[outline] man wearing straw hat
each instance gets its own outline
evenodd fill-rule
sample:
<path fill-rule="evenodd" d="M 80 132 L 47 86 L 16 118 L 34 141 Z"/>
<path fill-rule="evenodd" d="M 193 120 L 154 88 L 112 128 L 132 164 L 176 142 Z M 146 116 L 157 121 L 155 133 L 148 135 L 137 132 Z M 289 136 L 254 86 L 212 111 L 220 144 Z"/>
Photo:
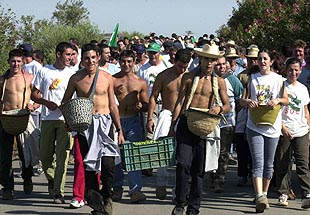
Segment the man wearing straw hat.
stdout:
<path fill-rule="evenodd" d="M 94 105 L 92 115 L 92 123 L 87 130 L 78 133 L 78 141 L 86 170 L 85 173 L 85 183 L 86 195 L 89 206 L 94 209 L 93 214 L 98 215 L 113 215 L 112 189 L 112 185 L 115 172 L 115 165 L 114 160 L 118 153 L 116 149 L 117 145 L 110 136 L 111 125 L 113 121 L 118 133 L 118 143 L 123 145 L 124 141 L 120 120 L 118 108 L 115 102 L 114 95 L 114 86 L 112 76 L 108 73 L 98 69 L 98 62 L 100 58 L 100 52 L 98 47 L 93 44 L 85 44 L 82 48 L 82 61 L 84 68 L 72 76 L 69 81 L 67 89 L 63 98 L 62 103 L 69 101 L 76 91 L 77 97 L 88 97 L 94 92 L 93 99 Z M 99 170 L 101 173 L 102 189 L 99 191 L 97 176 Z M 95 86 L 94 91 L 91 88 Z"/>
<path fill-rule="evenodd" d="M 38 133 L 35 139 L 30 138 L 35 129 L 35 126 L 32 118 L 28 116 L 24 119 L 27 120 L 28 125 L 25 131 L 18 135 L 14 135 L 13 133 L 9 132 L 10 128 L 3 126 L 5 125 L 4 121 L 5 119 L 1 116 L 0 137 L 0 183 L 3 187 L 3 193 L 2 200 L 11 200 L 14 196 L 14 184 L 12 164 L 12 155 L 14 139 L 16 137 L 19 157 L 22 163 L 22 169 L 23 187 L 25 194 L 31 194 L 33 187 L 32 179 L 31 178 L 33 174 L 33 166 L 38 164 L 39 160 L 39 147 L 38 142 L 33 142 L 33 140 L 38 140 Z M 30 105 L 30 98 L 33 75 L 22 70 L 24 52 L 18 49 L 10 50 L 8 62 L 10 66 L 10 69 L 0 77 L 1 114 L 5 111 L 8 111 L 25 108 L 32 111 L 39 106 Z M 16 129 L 19 122 L 16 120 L 12 126 Z"/>
<path fill-rule="evenodd" d="M 206 149 L 206 138 L 195 135 L 188 129 L 186 112 L 187 106 L 206 110 L 213 115 L 228 113 L 230 109 L 225 82 L 222 78 L 217 77 L 218 88 L 218 92 L 213 92 L 214 77 L 215 75 L 213 71 L 218 58 L 225 53 L 220 52 L 218 46 L 213 43 L 211 45 L 206 44 L 201 48 L 196 48 L 195 51 L 198 55 L 200 59 L 200 66 L 195 70 L 193 72 L 184 74 L 182 78 L 180 91 L 173 114 L 172 123 L 170 130 L 171 135 L 179 117 L 176 133 L 177 146 L 176 151 L 177 166 L 176 173 L 176 205 L 172 212 L 172 215 L 182 215 L 186 204 L 188 204 L 186 214 L 199 214 L 203 180 L 205 171 Z M 213 95 L 218 93 L 222 104 L 222 106 L 212 104 L 215 99 Z M 190 92 L 192 88 L 193 82 L 198 79 L 195 92 Z M 212 139 L 213 138 L 212 133 L 206 137 Z M 193 101 L 188 102 L 191 96 Z"/>

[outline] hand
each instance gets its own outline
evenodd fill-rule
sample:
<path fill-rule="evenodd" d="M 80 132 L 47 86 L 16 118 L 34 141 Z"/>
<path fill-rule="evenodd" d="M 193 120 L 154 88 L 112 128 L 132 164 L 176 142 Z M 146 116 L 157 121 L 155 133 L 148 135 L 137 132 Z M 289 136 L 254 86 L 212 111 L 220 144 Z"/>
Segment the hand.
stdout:
<path fill-rule="evenodd" d="M 259 106 L 258 102 L 254 100 L 248 99 L 247 99 L 246 103 L 247 101 L 247 106 L 250 108 L 255 108 Z"/>
<path fill-rule="evenodd" d="M 118 144 L 121 145 L 125 143 L 125 141 L 122 131 L 121 131 L 119 132 L 118 133 Z"/>
<path fill-rule="evenodd" d="M 220 106 L 215 106 L 211 108 L 210 108 L 208 112 L 212 114 L 218 115 L 221 111 L 221 110 Z"/>
<path fill-rule="evenodd" d="M 141 102 L 137 102 L 135 105 L 135 109 L 138 111 L 140 111 L 142 108 L 143 107 Z"/>
<path fill-rule="evenodd" d="M 270 100 L 267 104 L 267 106 L 274 107 L 280 103 L 280 102 L 279 98 L 275 98 L 277 99 Z"/>
<path fill-rule="evenodd" d="M 154 124 L 153 120 L 148 120 L 147 125 L 147 130 L 148 132 L 153 134 L 154 128 Z"/>
<path fill-rule="evenodd" d="M 31 112 L 33 112 L 35 109 L 33 104 L 28 103 L 26 106 L 26 109 Z"/>
<path fill-rule="evenodd" d="M 289 140 L 293 139 L 293 137 L 290 130 L 285 126 L 282 127 L 282 132 L 283 136 L 289 139 Z"/>

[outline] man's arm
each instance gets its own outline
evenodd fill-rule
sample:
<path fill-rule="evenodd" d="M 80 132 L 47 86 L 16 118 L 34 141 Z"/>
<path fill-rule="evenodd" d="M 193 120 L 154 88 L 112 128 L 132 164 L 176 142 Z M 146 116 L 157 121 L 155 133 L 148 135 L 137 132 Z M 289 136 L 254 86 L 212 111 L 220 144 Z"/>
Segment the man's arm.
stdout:
<path fill-rule="evenodd" d="M 65 93 L 61 102 L 61 104 L 62 104 L 71 99 L 73 95 L 76 90 L 75 74 L 74 76 L 73 74 L 69 80 Z"/>
<path fill-rule="evenodd" d="M 219 110 L 218 114 L 221 113 L 223 113 L 224 114 L 229 112 L 231 108 L 230 107 L 229 99 L 228 98 L 226 84 L 224 79 L 222 78 L 218 78 L 219 91 L 219 95 L 222 103 L 222 110 Z"/>
<path fill-rule="evenodd" d="M 141 87 L 141 91 L 139 93 L 139 101 L 136 106 L 136 109 L 139 111 L 146 112 L 148 107 L 148 92 L 147 85 L 146 80 L 145 82 L 142 78 L 140 81 L 140 82 L 142 86 Z"/>
<path fill-rule="evenodd" d="M 109 83 L 110 83 L 108 87 L 108 91 L 109 107 L 112 119 L 118 133 L 118 144 L 124 144 L 125 142 L 122 131 L 120 120 L 119 111 L 115 101 L 114 94 L 114 85 L 113 78 L 112 76 L 108 76 Z"/>
<path fill-rule="evenodd" d="M 58 109 L 58 105 L 55 103 L 51 101 L 49 101 L 43 98 L 41 93 L 40 90 L 39 90 L 34 86 L 32 90 L 31 97 L 31 99 L 35 102 L 39 104 L 41 104 L 45 106 L 51 110 L 53 111 L 57 109 Z"/>
<path fill-rule="evenodd" d="M 147 131 L 151 133 L 154 131 L 154 123 L 152 118 L 156 105 L 156 101 L 159 95 L 159 94 L 162 90 L 162 79 L 160 74 L 159 74 L 156 79 L 153 86 L 151 95 L 149 99 L 148 108 L 147 127 Z"/>

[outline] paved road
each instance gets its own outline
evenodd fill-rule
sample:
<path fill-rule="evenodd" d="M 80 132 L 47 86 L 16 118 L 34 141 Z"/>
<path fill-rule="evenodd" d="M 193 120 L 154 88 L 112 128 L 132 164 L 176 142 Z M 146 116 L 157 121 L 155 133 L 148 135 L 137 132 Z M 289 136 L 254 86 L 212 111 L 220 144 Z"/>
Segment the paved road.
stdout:
<path fill-rule="evenodd" d="M 86 215 L 90 214 L 91 208 L 85 206 L 79 209 L 70 209 L 69 205 L 72 195 L 73 165 L 69 165 L 66 187 L 66 200 L 67 204 L 59 205 L 52 204 L 52 199 L 48 196 L 47 189 L 47 183 L 44 175 L 33 177 L 34 187 L 34 191 L 32 195 L 28 196 L 24 195 L 22 189 L 22 179 L 15 176 L 15 199 L 11 201 L 5 201 L 0 199 L 0 215 L 8 214 L 55 215 L 68 215 L 75 214 Z M 208 177 L 206 177 L 201 211 L 201 215 L 219 215 L 255 214 L 255 206 L 251 202 L 253 198 L 253 191 L 251 185 L 240 188 L 236 186 L 236 166 L 230 166 L 227 175 L 227 181 L 225 185 L 225 192 L 220 194 L 216 194 L 211 191 Z M 167 200 L 163 201 L 155 199 L 155 176 L 151 177 L 143 177 L 144 186 L 143 191 L 147 197 L 147 201 L 140 204 L 130 204 L 128 195 L 124 195 L 123 199 L 119 203 L 115 203 L 116 215 L 170 215 L 173 208 L 171 200 L 171 195 L 169 195 Z M 288 208 L 281 208 L 277 206 L 277 195 L 273 192 L 269 192 L 269 199 L 271 208 L 265 211 L 265 215 L 310 215 L 310 210 L 305 210 L 301 209 L 301 198 L 289 202 Z M 172 167 L 169 171 L 169 182 L 170 192 L 173 185 L 174 179 L 174 170 Z M 296 193 L 299 190 L 296 176 L 293 181 Z M 14 161 L 14 166 L 17 167 L 17 161 Z"/>

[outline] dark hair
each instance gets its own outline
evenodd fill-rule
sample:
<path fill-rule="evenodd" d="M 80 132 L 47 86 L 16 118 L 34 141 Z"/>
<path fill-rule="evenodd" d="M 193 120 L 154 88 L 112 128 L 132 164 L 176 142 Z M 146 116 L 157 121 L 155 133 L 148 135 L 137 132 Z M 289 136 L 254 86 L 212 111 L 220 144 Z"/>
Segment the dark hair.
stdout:
<path fill-rule="evenodd" d="M 293 57 L 288 59 L 287 60 L 285 63 L 286 69 L 292 64 L 298 63 L 300 66 L 301 68 L 302 64 L 300 60 L 301 59 L 295 58 L 297 57 Z"/>
<path fill-rule="evenodd" d="M 175 57 L 175 61 L 179 61 L 183 63 L 189 63 L 191 59 L 191 51 L 187 49 L 179 49 L 176 53 Z"/>
<path fill-rule="evenodd" d="M 69 41 L 69 43 L 75 46 L 79 46 L 79 42 L 78 42 L 77 38 L 70 38 Z"/>
<path fill-rule="evenodd" d="M 100 51 L 98 46 L 92 43 L 88 43 L 88 44 L 83 45 L 81 51 L 81 56 L 83 56 L 85 52 L 91 51 L 95 51 L 97 56 L 101 55 L 100 54 Z"/>
<path fill-rule="evenodd" d="M 119 60 L 120 59 L 121 61 L 123 57 L 132 57 L 134 62 L 136 57 L 136 56 L 134 52 L 135 51 L 129 50 L 124 50 L 120 52 Z"/>
<path fill-rule="evenodd" d="M 71 44 L 67 42 L 60 42 L 56 47 L 56 53 L 59 52 L 62 54 L 65 50 L 69 48 L 73 49 L 73 48 Z"/>
<path fill-rule="evenodd" d="M 35 54 L 37 58 L 39 58 L 43 63 L 44 59 L 45 55 L 44 56 L 44 51 L 42 50 L 34 50 L 33 52 L 34 56 Z"/>
<path fill-rule="evenodd" d="M 267 53 L 272 61 L 273 59 L 274 61 L 275 56 L 273 52 L 265 48 L 262 48 L 258 53 L 258 55 L 263 52 Z"/>
<path fill-rule="evenodd" d="M 111 54 L 111 59 L 115 59 L 115 60 L 119 61 L 120 58 L 120 54 L 118 52 L 114 51 L 112 51 Z"/>
<path fill-rule="evenodd" d="M 9 59 L 11 59 L 13 57 L 25 57 L 25 52 L 23 50 L 19 49 L 14 49 L 10 51 L 9 54 Z"/>
<path fill-rule="evenodd" d="M 292 48 L 290 45 L 286 44 L 285 44 L 281 47 L 281 51 L 283 55 L 287 58 L 292 56 L 293 53 Z"/>

